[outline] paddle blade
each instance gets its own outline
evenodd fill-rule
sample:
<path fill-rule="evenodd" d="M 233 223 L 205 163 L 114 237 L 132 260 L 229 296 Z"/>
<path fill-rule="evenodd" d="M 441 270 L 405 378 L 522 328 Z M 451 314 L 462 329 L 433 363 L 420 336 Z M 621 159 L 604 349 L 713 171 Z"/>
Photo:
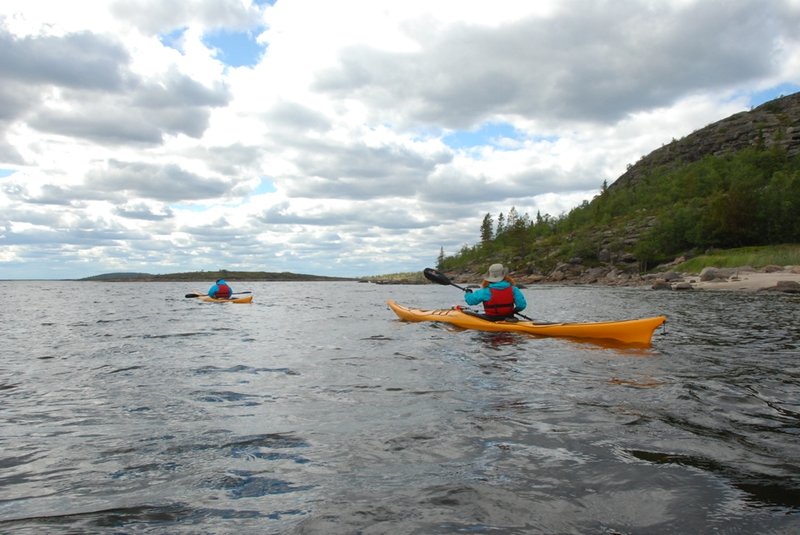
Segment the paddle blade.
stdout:
<path fill-rule="evenodd" d="M 431 268 L 425 268 L 423 272 L 425 278 L 435 283 L 442 285 L 450 285 L 452 284 L 448 277 L 442 273 L 435 269 Z"/>
<path fill-rule="evenodd" d="M 195 298 L 200 296 L 202 294 L 194 293 L 187 293 L 185 296 L 185 298 Z"/>

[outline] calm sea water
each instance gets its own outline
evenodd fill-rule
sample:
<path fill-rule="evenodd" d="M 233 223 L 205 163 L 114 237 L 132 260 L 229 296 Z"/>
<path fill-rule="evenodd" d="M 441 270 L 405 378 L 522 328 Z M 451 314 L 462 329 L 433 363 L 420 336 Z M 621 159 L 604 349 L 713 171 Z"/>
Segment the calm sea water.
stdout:
<path fill-rule="evenodd" d="M 459 290 L 440 286 L 386 286 L 352 283 L 235 283 L 234 290 L 254 290 L 253 305 L 208 304 L 183 297 L 196 287 L 175 283 L 2 282 L 0 377 L 0 533 L 363 533 L 367 534 L 510 533 L 797 533 L 800 529 L 800 298 L 790 295 L 653 291 L 591 287 L 529 287 L 527 314 L 543 320 L 601 320 L 667 314 L 667 328 L 648 349 L 626 349 L 565 340 L 458 330 L 431 323 L 401 323 L 385 304 L 387 297 L 409 305 L 438 308 L 460 303 Z"/>

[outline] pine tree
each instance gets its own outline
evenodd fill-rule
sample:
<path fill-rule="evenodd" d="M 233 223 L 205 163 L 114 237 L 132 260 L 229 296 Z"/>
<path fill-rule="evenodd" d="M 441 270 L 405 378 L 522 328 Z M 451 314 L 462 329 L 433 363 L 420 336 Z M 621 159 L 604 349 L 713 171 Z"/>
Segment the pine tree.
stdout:
<path fill-rule="evenodd" d="M 444 268 L 444 261 L 445 257 L 443 247 L 441 247 L 440 250 L 439 256 L 438 256 L 436 265 L 438 270 L 443 270 Z"/>
<path fill-rule="evenodd" d="M 508 213 L 506 220 L 506 229 L 511 230 L 515 229 L 517 226 L 519 221 L 519 217 L 515 207 L 512 206 Z"/>
<path fill-rule="evenodd" d="M 480 230 L 480 234 L 481 242 L 485 243 L 489 242 L 493 239 L 494 233 L 493 235 L 494 223 L 491 214 L 487 213 L 484 218 Z"/>

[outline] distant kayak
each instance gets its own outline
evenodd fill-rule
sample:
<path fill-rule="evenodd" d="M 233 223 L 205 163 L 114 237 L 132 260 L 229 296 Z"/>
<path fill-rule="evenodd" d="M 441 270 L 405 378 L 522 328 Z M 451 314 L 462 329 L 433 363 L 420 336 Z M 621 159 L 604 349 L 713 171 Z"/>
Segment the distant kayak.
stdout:
<path fill-rule="evenodd" d="M 253 299 L 253 295 L 248 295 L 240 297 L 236 297 L 227 299 L 223 298 L 213 298 L 206 295 L 202 295 L 197 298 L 205 302 L 231 303 L 251 303 Z"/>
<path fill-rule="evenodd" d="M 402 306 L 389 299 L 387 303 L 400 319 L 414 322 L 427 321 L 447 323 L 461 328 L 497 332 L 517 332 L 548 337 L 564 337 L 585 339 L 608 340 L 636 345 L 650 345 L 654 331 L 666 321 L 666 316 L 658 316 L 639 319 L 603 322 L 567 323 L 538 323 L 533 321 L 513 320 L 492 321 L 484 318 L 479 314 L 467 312 L 459 308 L 426 310 Z"/>

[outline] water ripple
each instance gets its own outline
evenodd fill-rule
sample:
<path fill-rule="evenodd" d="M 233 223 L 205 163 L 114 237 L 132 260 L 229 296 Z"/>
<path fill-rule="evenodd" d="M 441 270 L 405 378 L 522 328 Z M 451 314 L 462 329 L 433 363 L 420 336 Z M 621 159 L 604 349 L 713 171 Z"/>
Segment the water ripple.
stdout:
<path fill-rule="evenodd" d="M 402 286 L 343 283 L 253 283 L 254 306 L 200 306 L 182 296 L 193 289 L 163 282 L 144 285 L 0 281 L 8 306 L 0 312 L 6 335 L 0 350 L 0 396 L 4 405 L 0 440 L 0 533 L 427 533 L 795 533 L 800 527 L 800 328 L 798 301 L 784 296 L 653 292 L 641 289 L 535 286 L 525 289 L 534 316 L 572 321 L 667 314 L 669 327 L 646 349 L 508 334 L 467 331 L 440 325 L 399 322 L 385 305 L 387 298 L 427 308 L 446 307 L 462 299 L 458 292 L 436 285 Z"/>

